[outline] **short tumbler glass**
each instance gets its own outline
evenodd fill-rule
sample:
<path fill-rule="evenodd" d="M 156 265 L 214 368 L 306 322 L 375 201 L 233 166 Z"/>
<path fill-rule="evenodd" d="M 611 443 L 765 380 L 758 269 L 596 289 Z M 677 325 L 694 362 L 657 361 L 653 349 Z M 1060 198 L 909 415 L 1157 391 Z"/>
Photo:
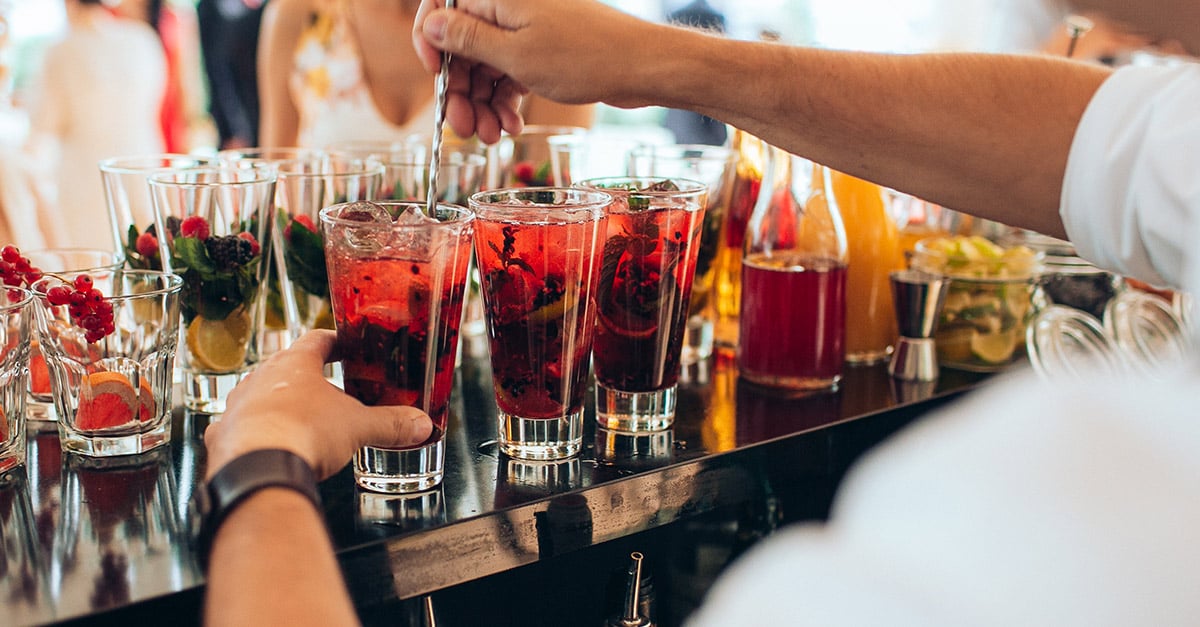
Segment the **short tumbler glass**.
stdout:
<path fill-rule="evenodd" d="M 75 248 L 45 249 L 25 252 L 25 256 L 44 273 L 116 271 L 125 263 L 115 252 L 97 249 Z M 30 346 L 30 369 L 29 386 L 30 396 L 27 400 L 26 410 L 27 418 L 38 426 L 53 430 L 57 415 L 54 409 L 49 371 L 35 334 Z"/>
<path fill-rule="evenodd" d="M 477 213 L 475 251 L 482 282 L 482 292 L 498 416 L 499 450 L 517 459 L 544 460 L 567 458 L 579 453 L 582 443 L 583 403 L 595 325 L 594 295 L 601 275 L 601 258 L 612 196 L 600 191 L 556 188 L 527 188 L 482 192 L 471 197 L 471 206 Z"/>
<path fill-rule="evenodd" d="M 355 454 L 354 474 L 357 485 L 369 490 L 387 493 L 425 491 L 441 483 L 444 471 L 444 445 L 469 261 L 474 217 L 470 211 L 453 205 L 438 205 L 432 218 L 424 216 L 422 203 L 356 202 L 333 205 L 320 212 L 335 325 L 345 391 L 367 405 L 404 405 L 418 407 L 430 416 L 435 426 L 429 440 L 406 450 L 365 446 Z"/>
<path fill-rule="evenodd" d="M 17 288 L 3 288 L 0 292 L 0 348 L 4 348 L 0 356 L 0 474 L 24 463 L 26 443 L 25 424 L 25 408 L 29 358 L 34 310 L 33 298 L 29 291 Z"/>
<path fill-rule="evenodd" d="M 52 288 L 73 280 L 82 273 L 63 273 L 40 280 L 33 287 L 39 302 L 38 333 L 50 374 L 62 448 L 88 456 L 99 457 L 140 454 L 168 443 L 172 405 L 172 373 L 179 335 L 180 294 L 184 284 L 179 276 L 159 271 L 86 272 L 111 308 L 114 331 L 95 342 L 88 342 L 83 329 L 70 317 L 70 305 L 52 305 L 47 294 Z"/>

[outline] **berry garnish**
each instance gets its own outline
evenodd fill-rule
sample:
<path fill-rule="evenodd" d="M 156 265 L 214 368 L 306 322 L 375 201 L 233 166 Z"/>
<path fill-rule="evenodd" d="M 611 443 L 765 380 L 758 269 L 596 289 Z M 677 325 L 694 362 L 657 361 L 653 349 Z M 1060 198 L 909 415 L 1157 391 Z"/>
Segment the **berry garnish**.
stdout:
<path fill-rule="evenodd" d="M 294 224 L 298 224 L 312 233 L 317 233 L 317 229 L 312 219 L 307 215 L 303 214 L 292 216 L 292 223 L 285 228 L 285 236 L 290 239 L 292 230 Z"/>
<path fill-rule="evenodd" d="M 153 233 L 145 232 L 137 236 L 135 247 L 138 253 L 147 258 L 152 258 L 158 256 L 158 240 Z"/>
<path fill-rule="evenodd" d="M 261 247 L 258 241 L 251 233 L 243 231 L 243 232 L 237 234 L 238 238 L 250 243 L 251 249 L 251 256 L 257 256 L 261 251 Z"/>
<path fill-rule="evenodd" d="M 206 219 L 201 216 L 190 216 L 182 220 L 180 227 L 180 234 L 185 237 L 192 237 L 203 241 L 209 238 L 211 232 L 209 224 Z"/>
<path fill-rule="evenodd" d="M 513 167 L 513 177 L 518 181 L 527 185 L 532 184 L 534 180 L 535 168 L 532 162 L 526 161 L 516 163 Z"/>
<path fill-rule="evenodd" d="M 44 276 L 51 276 L 65 283 L 49 288 L 46 293 L 46 300 L 52 306 L 66 306 L 73 322 L 84 330 L 87 342 L 94 343 L 115 331 L 112 303 L 106 300 L 102 292 L 95 288 L 91 276 L 80 274 L 71 281 L 54 273 L 44 274 L 23 257 L 15 246 L 9 245 L 0 250 L 0 278 L 6 286 L 30 288 Z M 7 296 L 12 303 L 20 299 L 20 291 L 9 290 Z"/>
<path fill-rule="evenodd" d="M 171 267 L 184 279 L 180 303 L 184 324 L 190 324 L 197 316 L 216 321 L 222 321 L 233 312 L 255 298 L 260 282 L 259 272 L 264 255 L 263 244 L 252 234 L 256 227 L 254 221 L 245 222 L 231 234 L 218 234 L 211 231 L 209 223 L 199 216 L 191 216 L 179 222 L 179 231 L 169 242 L 171 250 Z"/>

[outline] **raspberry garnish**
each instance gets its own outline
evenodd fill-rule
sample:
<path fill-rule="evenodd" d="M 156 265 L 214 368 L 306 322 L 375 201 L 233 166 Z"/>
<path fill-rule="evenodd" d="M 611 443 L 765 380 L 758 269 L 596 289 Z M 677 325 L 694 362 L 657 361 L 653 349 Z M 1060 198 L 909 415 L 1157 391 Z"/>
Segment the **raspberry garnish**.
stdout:
<path fill-rule="evenodd" d="M 46 293 L 47 302 L 52 306 L 67 306 L 69 314 L 75 324 L 85 330 L 85 338 L 90 343 L 94 343 L 115 331 L 112 303 L 106 300 L 100 290 L 94 287 L 91 277 L 79 274 L 72 282 L 50 272 L 49 276 L 63 281 L 64 285 L 57 285 L 48 289 Z M 15 246 L 8 245 L 0 249 L 0 281 L 11 287 L 31 287 L 45 275 L 23 257 Z M 15 290 L 9 290 L 6 295 L 10 302 L 17 302 L 21 294 Z"/>
<path fill-rule="evenodd" d="M 135 244 L 137 252 L 148 259 L 157 257 L 159 253 L 159 245 L 158 240 L 152 232 L 143 232 L 137 238 Z"/>
<path fill-rule="evenodd" d="M 208 239 L 211 232 L 209 224 L 202 216 L 189 216 L 183 220 L 180 226 L 180 234 L 185 237 L 193 237 L 202 241 Z"/>

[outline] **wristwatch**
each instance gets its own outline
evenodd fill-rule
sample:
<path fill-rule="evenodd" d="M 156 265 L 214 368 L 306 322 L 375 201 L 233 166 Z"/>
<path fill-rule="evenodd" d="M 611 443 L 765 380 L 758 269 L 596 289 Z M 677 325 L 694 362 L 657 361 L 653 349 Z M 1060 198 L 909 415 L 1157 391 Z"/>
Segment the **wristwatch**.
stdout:
<path fill-rule="evenodd" d="M 320 511 L 320 502 L 315 473 L 304 459 L 290 451 L 279 449 L 262 449 L 246 453 L 230 461 L 195 491 L 189 504 L 188 519 L 192 547 L 203 569 L 207 572 L 212 543 L 221 524 L 238 505 L 258 490 L 270 487 L 281 487 L 295 490 L 307 496 Z"/>

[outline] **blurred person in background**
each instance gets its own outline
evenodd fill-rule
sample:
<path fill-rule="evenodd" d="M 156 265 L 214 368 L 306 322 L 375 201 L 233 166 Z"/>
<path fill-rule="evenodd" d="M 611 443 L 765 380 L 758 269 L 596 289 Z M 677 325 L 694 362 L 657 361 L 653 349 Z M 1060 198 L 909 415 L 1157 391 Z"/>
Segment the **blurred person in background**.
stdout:
<path fill-rule="evenodd" d="M 201 45 L 209 90 L 209 111 L 217 128 L 219 149 L 245 148 L 258 145 L 259 125 L 259 103 L 256 55 L 265 0 L 199 0 L 196 8 L 199 25 Z"/>
<path fill-rule="evenodd" d="M 667 109 L 663 125 L 674 133 L 676 143 L 689 144 L 724 145 L 727 138 L 727 130 L 725 124 L 710 117 L 684 109 Z M 668 14 L 667 22 L 674 24 L 703 30 L 713 33 L 724 33 L 726 29 L 725 17 L 705 0 L 694 0 L 686 5 Z"/>
<path fill-rule="evenodd" d="M 161 43 L 166 62 L 166 83 L 159 119 L 166 152 L 186 153 L 200 143 L 199 136 L 209 124 L 204 107 L 205 102 L 199 32 L 194 6 L 181 0 L 120 0 L 114 7 L 118 15 L 143 21 L 154 29 Z"/>
<path fill-rule="evenodd" d="M 165 145 L 159 122 L 166 82 L 166 59 L 154 30 L 142 22 L 115 15 L 98 0 L 65 0 L 68 28 L 62 38 L 47 47 L 41 71 L 36 75 L 29 103 L 31 126 L 29 149 L 42 163 L 40 170 L 53 179 L 46 198 L 45 245 L 115 249 L 97 162 L 112 156 L 163 152 Z"/>
<path fill-rule="evenodd" d="M 260 144 L 269 147 L 301 146 L 321 149 L 340 142 L 369 141 L 402 141 L 414 135 L 431 137 L 434 124 L 434 86 L 409 43 L 396 37 L 396 33 L 411 30 L 420 0 L 271 0 L 263 19 L 259 57 L 261 117 Z M 593 115 L 592 105 L 564 105 L 534 97 L 526 100 L 522 111 L 529 124 L 591 126 Z"/>

